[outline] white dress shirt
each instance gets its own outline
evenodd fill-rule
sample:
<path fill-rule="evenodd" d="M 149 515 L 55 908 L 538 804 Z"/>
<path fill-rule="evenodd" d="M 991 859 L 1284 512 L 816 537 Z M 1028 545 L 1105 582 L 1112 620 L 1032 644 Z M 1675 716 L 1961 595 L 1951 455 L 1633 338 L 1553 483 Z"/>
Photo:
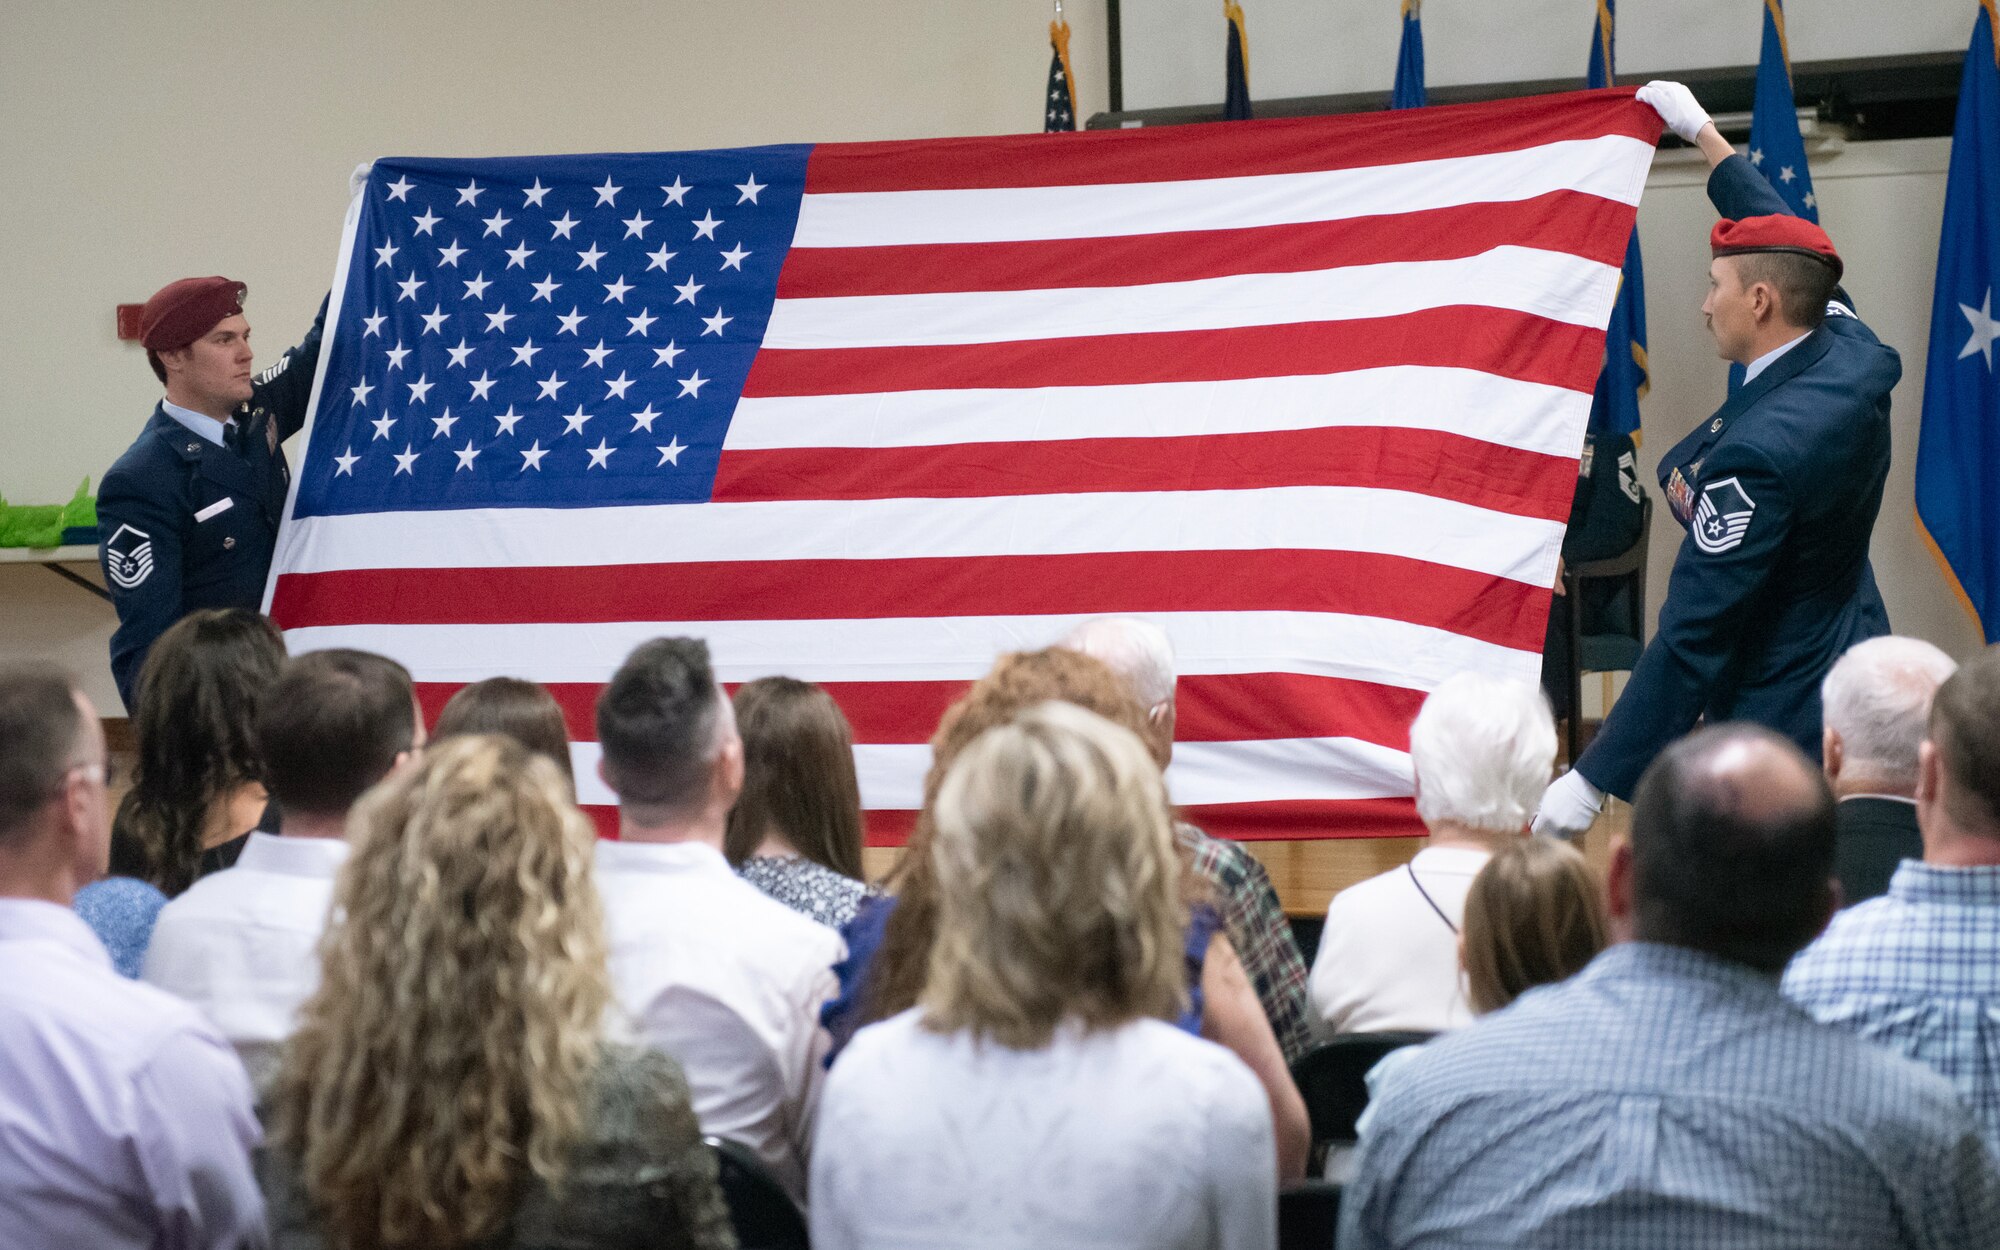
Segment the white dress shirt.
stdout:
<path fill-rule="evenodd" d="M 1772 364 L 1803 341 L 1807 334 L 1802 334 L 1762 355 L 1746 365 L 1743 384 L 1747 385 Z"/>
<path fill-rule="evenodd" d="M 143 979 L 195 1005 L 236 1049 L 253 1078 L 260 1083 L 272 1074 L 283 1043 L 294 1031 L 298 1009 L 318 988 L 320 966 L 317 949 L 332 903 L 336 877 L 350 850 L 344 839 L 285 837 L 253 831 L 234 867 L 203 877 L 160 911 L 143 966 Z"/>
<path fill-rule="evenodd" d="M 604 903 L 611 970 L 618 999 L 644 1041 L 676 1058 L 686 1075 L 703 1132 L 737 1141 L 755 1151 L 798 1198 L 804 1195 L 805 1165 L 827 1038 L 819 1023 L 819 1008 L 838 988 L 831 966 L 845 955 L 840 935 L 770 898 L 735 874 L 719 851 L 703 843 L 604 842 L 596 847 L 597 884 Z"/>
<path fill-rule="evenodd" d="M 1228 1050 L 1151 1019 L 1093 1033 L 1065 1025 L 1044 1049 L 1024 1051 L 922 1028 L 919 1008 L 858 1032 L 828 1079 L 812 1163 L 811 1240 L 815 1250 L 954 1250 L 1088 1247 L 1092 1250 L 1268 1250 L 1276 1244 L 1276 1162 L 1269 1102 L 1252 1072 Z"/>
<path fill-rule="evenodd" d="M 0 898 L 0 1166 L 0 1245 L 105 1250 L 232 1250 L 266 1246 L 264 1206 L 249 1163 L 260 1136 L 244 1071 L 222 1040 L 196 1012 L 165 994 L 118 976 L 100 942 L 71 910 L 45 901 Z"/>
<path fill-rule="evenodd" d="M 1462 928 L 1464 903 L 1473 878 L 1491 856 L 1483 849 L 1429 846 L 1419 852 L 1408 864 L 1354 885 L 1333 898 L 1308 982 L 1314 1035 L 1322 1039 L 1336 1034 L 1399 1031 L 1437 1032 L 1459 1027 L 1472 1020 L 1459 959 L 1458 929 Z"/>
<path fill-rule="evenodd" d="M 226 432 L 235 425 L 233 420 L 225 422 L 162 399 L 161 405 L 166 414 L 207 441 L 217 446 L 226 446 Z"/>

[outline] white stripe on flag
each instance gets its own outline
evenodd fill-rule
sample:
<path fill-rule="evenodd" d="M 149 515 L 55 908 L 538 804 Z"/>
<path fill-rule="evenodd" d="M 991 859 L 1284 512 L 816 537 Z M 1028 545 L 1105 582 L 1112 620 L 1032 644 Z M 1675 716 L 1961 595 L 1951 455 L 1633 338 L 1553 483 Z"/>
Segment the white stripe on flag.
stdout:
<path fill-rule="evenodd" d="M 1328 171 L 1172 181 L 1016 188 L 808 194 L 804 198 L 792 246 L 822 248 L 1085 238 L 1186 231 L 1225 230 L 1402 213 L 1476 203 L 1521 201 L 1559 190 L 1574 190 L 1636 205 L 1654 148 L 1634 138 L 1612 135 L 1583 140 L 1564 140 L 1516 151 Z"/>
<path fill-rule="evenodd" d="M 296 573 L 375 568 L 505 568 L 759 560 L 880 559 L 1148 551 L 1304 549 L 1364 552 L 1416 559 L 1547 586 L 1562 524 L 1414 493 L 1362 487 L 1285 487 L 1184 492 L 1117 492 L 934 499 L 823 500 L 577 509 L 504 509 L 321 516 L 293 520 L 277 568 Z"/>
<path fill-rule="evenodd" d="M 1089 614 L 920 618 L 485 624 L 299 626 L 286 631 L 291 654 L 352 646 L 395 657 L 421 682 L 466 682 L 504 673 L 547 683 L 603 683 L 637 644 L 660 636 L 690 636 L 708 640 L 719 680 L 732 683 L 781 674 L 817 682 L 971 681 L 985 674 L 1002 652 L 1037 649 L 1053 644 Z M 1433 628 L 1380 617 L 1305 612 L 1140 613 L 1161 626 L 1174 644 L 1180 673 L 1191 675 L 1282 672 L 1335 677 L 1427 691 L 1460 670 L 1531 681 L 1539 671 L 1540 655 Z"/>
<path fill-rule="evenodd" d="M 1407 753 L 1348 737 L 1179 743 L 1167 775 L 1170 797 L 1179 806 L 1265 801 L 1277 798 L 1296 800 L 1338 800 L 1393 797 L 1410 793 L 1411 764 Z M 928 743 L 909 744 L 859 744 L 853 748 L 863 807 L 870 810 L 917 810 L 922 804 L 922 780 L 932 761 Z M 598 775 L 599 743 L 584 740 L 570 745 L 579 804 L 613 806 L 617 799 Z"/>
<path fill-rule="evenodd" d="M 1085 387 L 968 389 L 742 399 L 735 409 L 724 445 L 730 451 L 785 449 L 802 446 L 871 448 L 1107 438 L 1180 437 L 1344 427 L 1377 427 L 1443 431 L 1522 450 L 1575 458 L 1577 418 L 1591 396 L 1565 388 L 1459 368 L 1392 366 L 1323 375 Z"/>
<path fill-rule="evenodd" d="M 780 299 L 774 305 L 763 346 L 778 349 L 836 349 L 920 345 L 947 345 L 1219 329 L 1389 317 L 1445 306 L 1483 306 L 1517 311 L 1592 328 L 1606 320 L 1617 288 L 1619 269 L 1567 253 L 1504 245 L 1469 258 L 1355 265 L 1305 272 L 1241 274 L 1177 282 L 1127 286 Z"/>

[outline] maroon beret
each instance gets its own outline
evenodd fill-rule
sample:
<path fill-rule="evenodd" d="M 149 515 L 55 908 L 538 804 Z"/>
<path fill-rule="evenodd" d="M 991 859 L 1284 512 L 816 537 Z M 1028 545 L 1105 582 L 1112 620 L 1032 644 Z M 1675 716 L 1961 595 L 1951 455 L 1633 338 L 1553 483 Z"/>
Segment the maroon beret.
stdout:
<path fill-rule="evenodd" d="M 1844 266 L 1829 237 L 1821 227 L 1804 219 L 1787 215 L 1768 215 L 1718 221 L 1711 231 L 1711 254 L 1716 257 L 1763 252 L 1788 252 L 1810 256 L 1831 266 L 1837 281 L 1844 271 Z"/>
<path fill-rule="evenodd" d="M 180 279 L 160 289 L 143 306 L 140 319 L 140 342 L 150 352 L 169 351 L 184 347 L 202 337 L 222 320 L 241 313 L 247 287 L 242 283 L 219 276 Z"/>

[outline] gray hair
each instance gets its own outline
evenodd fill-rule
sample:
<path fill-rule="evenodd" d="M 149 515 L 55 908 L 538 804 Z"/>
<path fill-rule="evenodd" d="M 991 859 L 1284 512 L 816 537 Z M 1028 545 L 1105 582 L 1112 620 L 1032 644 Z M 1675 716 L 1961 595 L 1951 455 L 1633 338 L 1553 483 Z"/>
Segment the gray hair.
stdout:
<path fill-rule="evenodd" d="M 1915 785 L 1920 745 L 1925 736 L 1932 701 L 1938 687 L 1956 671 L 1957 664 L 1936 646 L 1915 638 L 1891 635 L 1868 639 L 1849 649 L 1831 669 L 1822 683 L 1823 724 L 1840 736 L 1847 766 L 1907 788 Z"/>
<path fill-rule="evenodd" d="M 1091 656 L 1107 666 L 1132 686 L 1135 694 L 1148 711 L 1174 700 L 1176 678 L 1175 657 L 1171 643 L 1164 630 L 1149 621 L 1128 617 L 1098 617 L 1078 625 L 1057 645 Z"/>
<path fill-rule="evenodd" d="M 1428 827 L 1448 822 L 1486 833 L 1513 834 L 1525 830 L 1551 779 L 1556 746 L 1555 728 L 1547 701 L 1538 687 L 1525 682 L 1498 680 L 1471 673 L 1459 673 L 1447 679 L 1428 696 L 1410 729 L 1410 751 L 1417 781 L 1417 810 Z"/>

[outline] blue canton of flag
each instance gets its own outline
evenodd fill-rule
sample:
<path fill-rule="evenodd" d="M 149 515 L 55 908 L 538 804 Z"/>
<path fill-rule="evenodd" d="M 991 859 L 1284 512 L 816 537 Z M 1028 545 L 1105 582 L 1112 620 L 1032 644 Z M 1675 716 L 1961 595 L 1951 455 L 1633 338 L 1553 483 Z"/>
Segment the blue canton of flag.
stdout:
<path fill-rule="evenodd" d="M 709 498 L 723 437 L 771 312 L 780 264 L 792 240 L 804 187 L 807 146 L 786 146 L 678 154 L 663 184 L 658 156 L 616 155 L 484 160 L 382 160 L 371 171 L 348 253 L 308 449 L 300 473 L 295 516 L 514 506 L 582 507 L 616 503 L 700 502 Z"/>
<path fill-rule="evenodd" d="M 1645 314 L 1643 268 L 1637 227 L 1628 240 L 1619 289 L 1607 329 L 1605 362 L 1596 384 L 1588 427 L 1590 434 L 1630 434 L 1637 438 L 1641 421 L 1639 402 L 1648 392 L 1650 383 Z M 1612 86 L 1615 76 L 1615 0 L 1598 0 L 1586 80 L 1587 86 L 1596 89 Z"/>
<path fill-rule="evenodd" d="M 2000 61 L 1996 61 L 1994 0 L 1982 0 L 1964 67 L 1953 138 L 1935 290 L 1915 485 L 1918 526 L 1989 643 L 2000 642 L 2000 392 L 1994 376 L 1994 344 L 2000 333 L 1993 311 L 1993 290 L 2000 285 L 2000 222 L 1993 207 L 2000 204 Z"/>
<path fill-rule="evenodd" d="M 1817 206 L 1798 122 L 1790 66 L 1782 0 L 1765 0 L 1761 51 L 1756 83 L 1748 158 L 1777 189 L 1795 215 L 1817 223 Z"/>
<path fill-rule="evenodd" d="M 1044 133 L 1076 131 L 1075 92 L 1069 61 L 1070 26 L 1059 17 L 1050 23 L 1051 61 L 1047 79 L 1044 106 Z"/>
<path fill-rule="evenodd" d="M 1426 105 L 1424 58 L 1420 9 L 1422 0 L 1403 0 L 1401 41 L 1391 103 L 1393 109 L 1421 108 Z"/>

